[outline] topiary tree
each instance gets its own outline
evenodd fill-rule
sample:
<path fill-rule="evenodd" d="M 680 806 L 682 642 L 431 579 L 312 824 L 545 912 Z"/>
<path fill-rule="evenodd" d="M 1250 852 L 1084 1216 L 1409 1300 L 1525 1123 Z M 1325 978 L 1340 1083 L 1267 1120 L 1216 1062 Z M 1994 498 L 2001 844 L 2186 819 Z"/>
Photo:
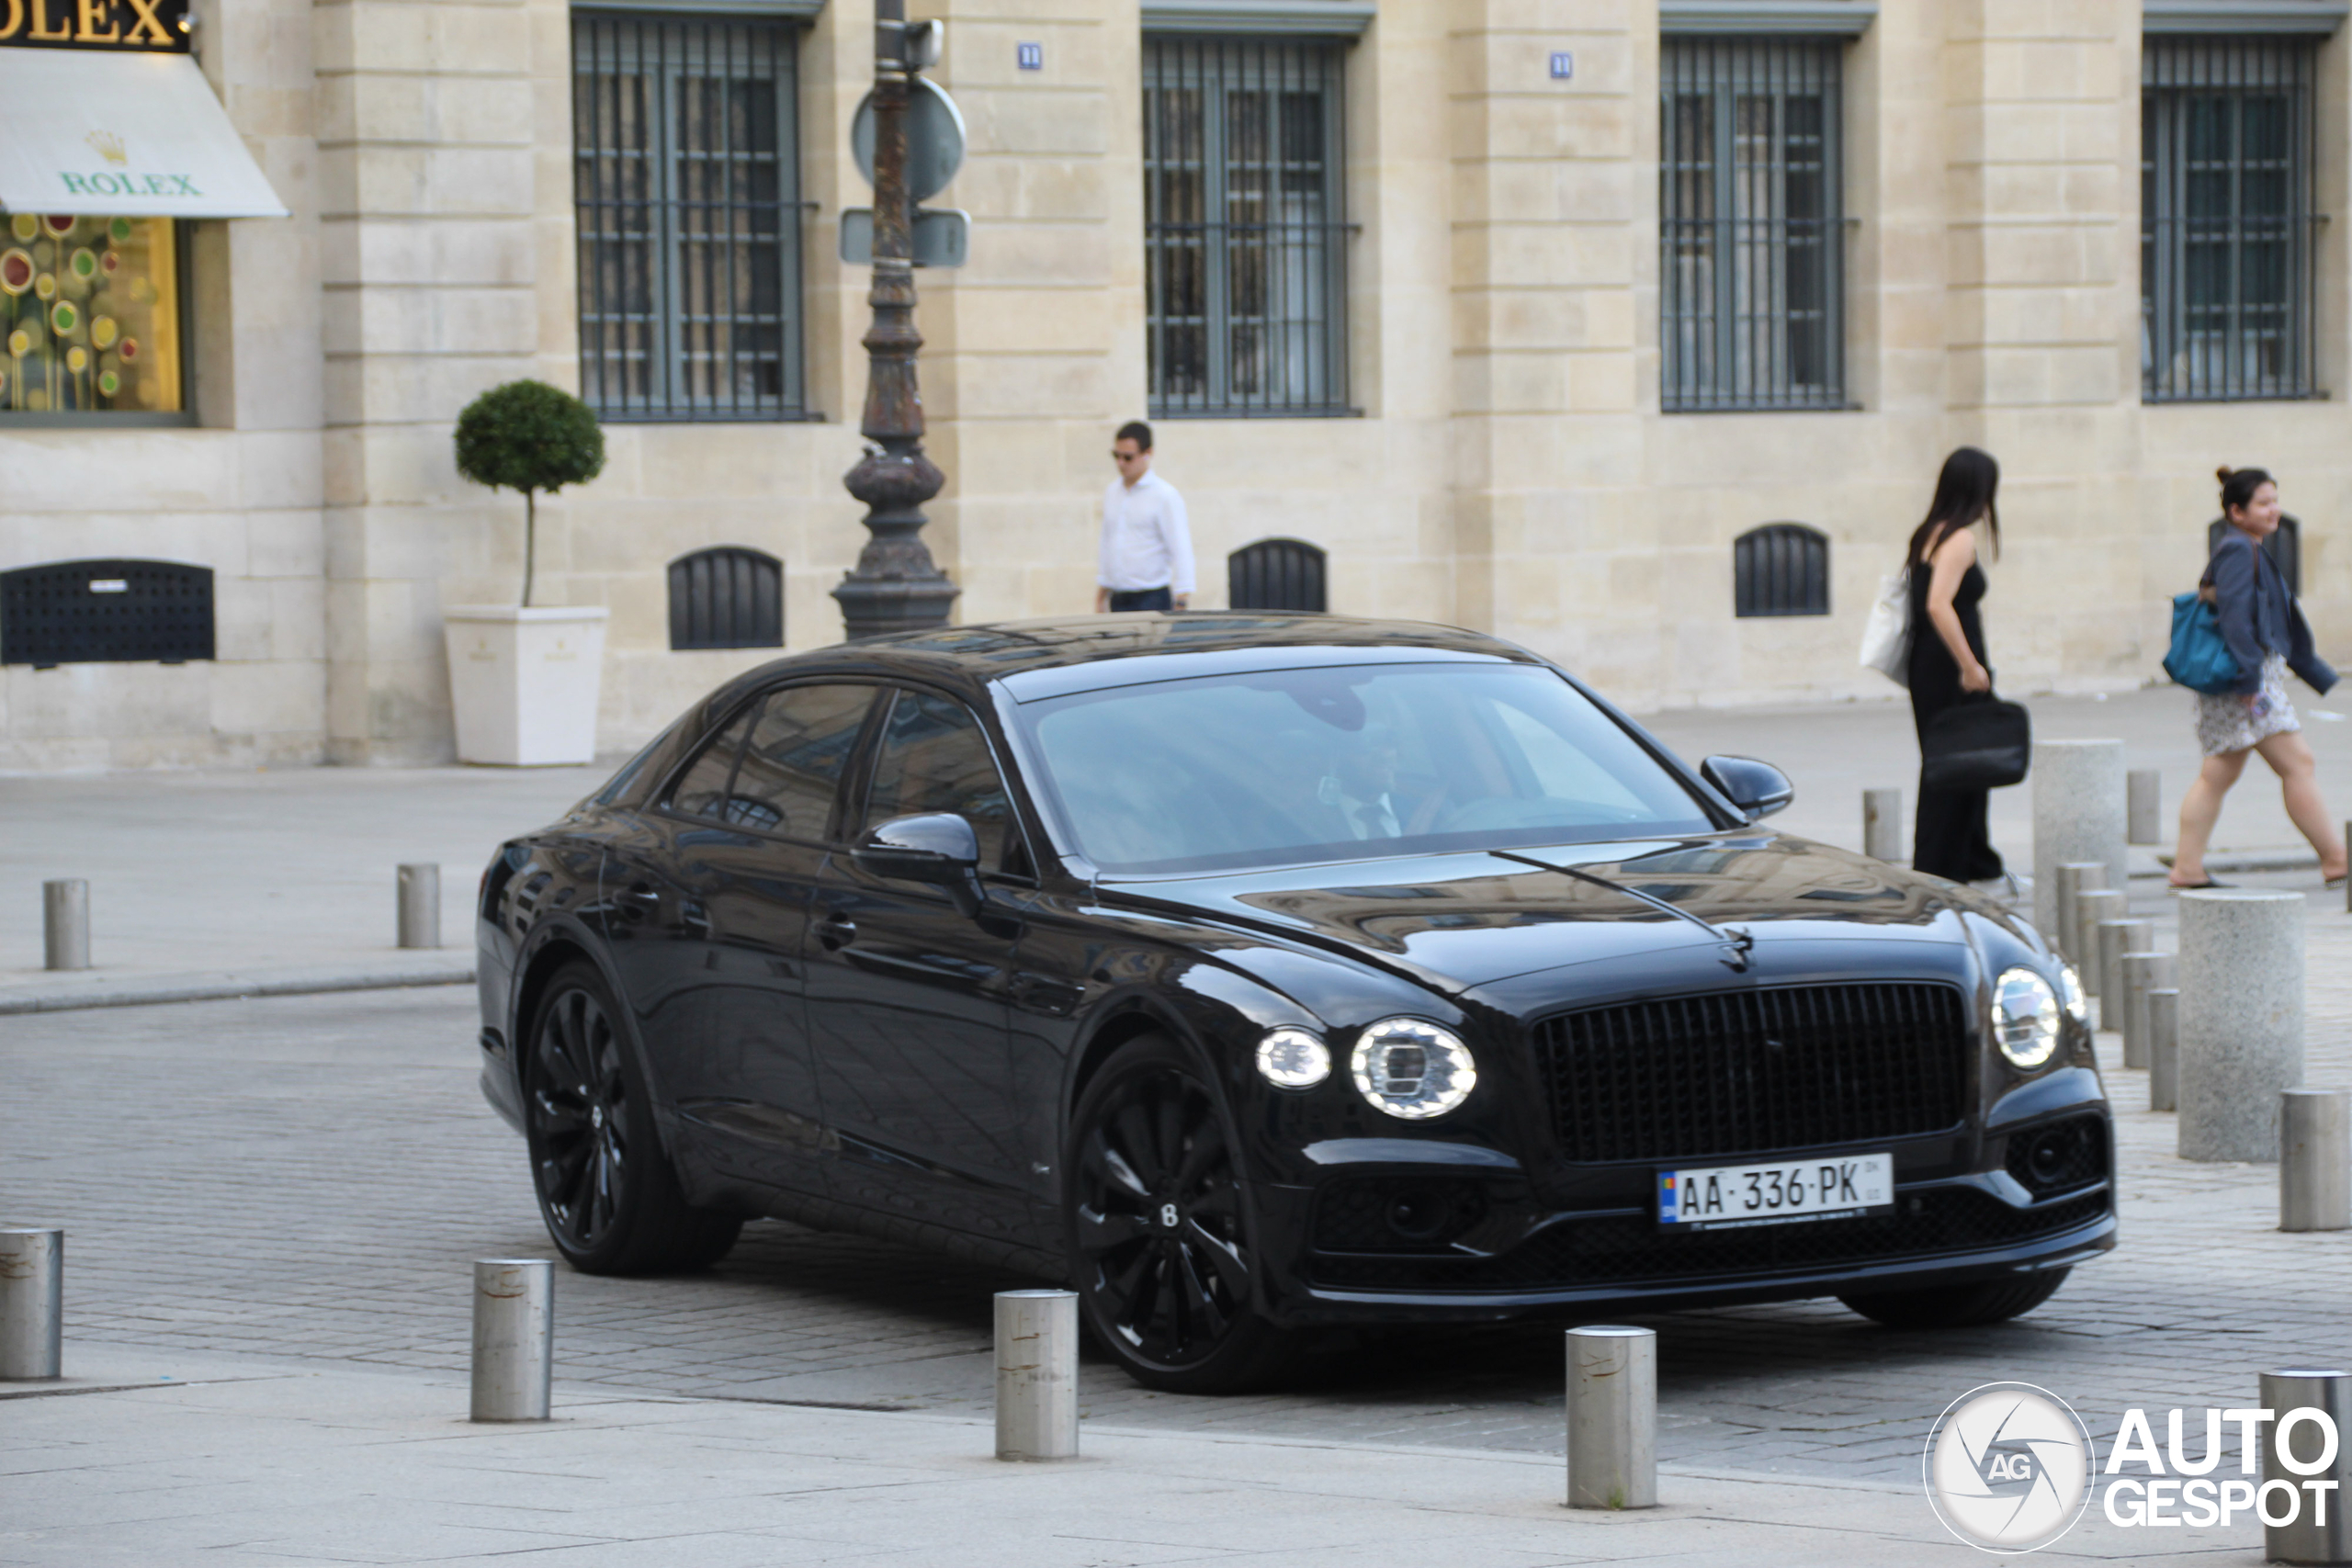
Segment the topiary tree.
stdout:
<path fill-rule="evenodd" d="M 514 488 L 524 493 L 526 510 L 526 571 L 522 604 L 531 604 L 535 558 L 536 493 L 591 480 L 601 471 L 605 459 L 604 439 L 594 413 L 582 400 L 541 381 L 524 379 L 503 384 L 479 396 L 460 415 L 455 430 L 456 467 L 465 478 L 491 488 Z"/>

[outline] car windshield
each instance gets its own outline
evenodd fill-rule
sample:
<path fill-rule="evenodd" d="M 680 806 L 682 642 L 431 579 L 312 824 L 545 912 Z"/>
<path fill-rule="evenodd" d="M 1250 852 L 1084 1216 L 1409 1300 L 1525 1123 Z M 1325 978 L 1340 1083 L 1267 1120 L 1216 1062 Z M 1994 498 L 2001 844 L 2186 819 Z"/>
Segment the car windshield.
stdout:
<path fill-rule="evenodd" d="M 1167 874 L 1359 857 L 1580 841 L 1713 829 L 1701 801 L 1626 732 L 1558 675 L 1537 666 L 1442 663 L 1318 668 L 1171 681 L 1023 704 L 1020 715 L 1049 801 L 1082 853 L 1108 874 Z"/>

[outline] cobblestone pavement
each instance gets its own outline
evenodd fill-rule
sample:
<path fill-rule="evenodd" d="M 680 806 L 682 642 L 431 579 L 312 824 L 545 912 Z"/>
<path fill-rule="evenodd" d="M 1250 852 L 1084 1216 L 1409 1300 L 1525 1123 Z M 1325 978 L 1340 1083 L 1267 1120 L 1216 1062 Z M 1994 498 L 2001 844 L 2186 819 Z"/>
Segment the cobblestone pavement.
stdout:
<path fill-rule="evenodd" d="M 468 1263 L 480 1256 L 548 1256 L 515 1138 L 479 1100 L 469 990 L 443 988 L 0 1019 L 0 1223 L 67 1226 L 69 1372 L 223 1351 L 457 1371 L 468 1357 Z M 2172 1117 L 2145 1111 L 2144 1075 L 2116 1070 L 2126 1240 L 2030 1318 L 1992 1329 L 1935 1336 L 1888 1332 L 1825 1302 L 1661 1316 L 1663 1461 L 1713 1469 L 1913 1479 L 1928 1424 L 1960 1392 L 1991 1379 L 2036 1381 L 2073 1401 L 2104 1438 L 2127 1407 L 2245 1404 L 2260 1369 L 2352 1358 L 2352 1235 L 2278 1234 L 2272 1167 L 2191 1166 L 2172 1157 Z M 972 1415 L 989 1408 L 989 1292 L 1025 1281 L 877 1243 L 763 1224 L 710 1275 L 659 1281 L 559 1278 L 559 1377 L 675 1393 Z M 1557 1325 L 1403 1334 L 1330 1351 L 1282 1393 L 1212 1401 L 1147 1393 L 1099 1361 L 1083 1373 L 1086 1415 L 1114 1425 L 1555 1452 L 1560 1439 Z M 2352 1084 L 2352 920 L 2314 908 L 2311 1083 Z"/>

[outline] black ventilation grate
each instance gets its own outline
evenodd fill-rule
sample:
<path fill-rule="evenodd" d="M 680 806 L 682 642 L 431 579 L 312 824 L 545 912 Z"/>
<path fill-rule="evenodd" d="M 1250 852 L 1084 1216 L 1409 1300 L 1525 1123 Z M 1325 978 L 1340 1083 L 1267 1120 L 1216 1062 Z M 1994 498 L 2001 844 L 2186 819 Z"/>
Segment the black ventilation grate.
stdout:
<path fill-rule="evenodd" d="M 1828 540 L 1823 533 L 1799 523 L 1780 523 L 1762 525 L 1741 536 L 1735 543 L 1736 617 L 1824 616 L 1830 613 L 1828 580 Z"/>
<path fill-rule="evenodd" d="M 209 568 L 156 560 L 92 559 L 25 567 L 0 574 L 0 663 L 50 667 L 66 663 L 211 660 L 215 656 L 214 572 Z"/>
<path fill-rule="evenodd" d="M 2278 529 L 2263 540 L 2260 547 L 2277 567 L 2290 592 L 2299 596 L 2301 592 L 2300 521 L 2292 515 L 2281 514 Z M 2207 547 L 2209 557 L 2219 548 L 2229 525 L 2224 519 L 2215 518 L 2209 524 Z"/>
<path fill-rule="evenodd" d="M 1615 1162 L 1740 1156 L 1928 1134 L 1954 1126 L 1963 1114 L 1971 1055 L 1960 993 L 1944 985 L 1892 983 L 1770 988 L 1668 998 L 1560 1016 L 1537 1024 L 1533 1039 L 1550 1098 L 1561 1157 L 1577 1162 Z"/>
<path fill-rule="evenodd" d="M 762 552 L 741 547 L 720 547 L 699 551 L 673 560 L 669 567 L 670 639 L 673 650 L 782 647 L 783 638 L 780 561 Z"/>
<path fill-rule="evenodd" d="M 1234 552 L 1228 557 L 1228 607 L 1237 610 L 1272 610 L 1320 614 L 1328 612 L 1326 583 L 1326 552 L 1311 544 L 1295 539 L 1267 539 Z"/>

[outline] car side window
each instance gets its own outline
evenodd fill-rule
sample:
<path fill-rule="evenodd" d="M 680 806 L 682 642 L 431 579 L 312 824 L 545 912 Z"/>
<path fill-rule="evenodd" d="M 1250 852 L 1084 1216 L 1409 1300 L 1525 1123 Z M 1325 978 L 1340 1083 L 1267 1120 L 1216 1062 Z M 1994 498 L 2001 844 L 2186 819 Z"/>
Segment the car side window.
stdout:
<path fill-rule="evenodd" d="M 871 685 L 792 685 L 771 693 L 760 707 L 729 789 L 730 821 L 808 840 L 823 840 L 837 790 L 876 693 Z"/>
<path fill-rule="evenodd" d="M 758 710 L 757 703 L 742 711 L 706 744 L 672 789 L 667 804 L 668 810 L 683 815 L 729 821 L 727 808 L 730 784 L 745 737 Z"/>
<path fill-rule="evenodd" d="M 964 816 L 973 825 L 980 848 L 983 872 L 1002 870 L 1012 814 L 1008 795 L 976 716 L 956 701 L 929 694 L 902 689 L 896 694 L 875 759 L 859 836 L 889 818 L 925 813 L 948 812 Z"/>

